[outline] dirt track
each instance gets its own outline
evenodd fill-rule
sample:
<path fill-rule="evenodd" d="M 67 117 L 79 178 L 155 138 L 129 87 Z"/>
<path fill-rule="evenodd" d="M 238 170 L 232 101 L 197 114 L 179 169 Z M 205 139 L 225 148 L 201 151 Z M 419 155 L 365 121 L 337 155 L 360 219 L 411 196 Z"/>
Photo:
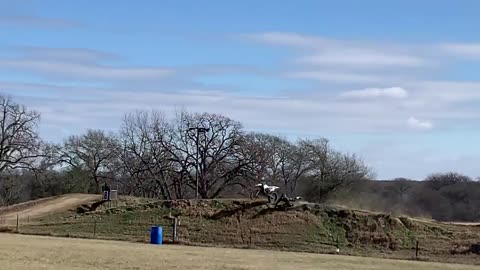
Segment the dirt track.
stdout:
<path fill-rule="evenodd" d="M 31 219 L 40 218 L 52 214 L 75 208 L 82 204 L 91 203 L 102 198 L 100 195 L 84 194 L 67 194 L 64 195 L 38 200 L 16 205 L 13 206 L 0 208 L 0 221 L 10 225 L 16 222 L 17 215 L 23 219 L 27 218 Z"/>
<path fill-rule="evenodd" d="M 443 223 L 455 225 L 468 226 L 480 226 L 480 223 L 478 222 L 445 222 Z"/>

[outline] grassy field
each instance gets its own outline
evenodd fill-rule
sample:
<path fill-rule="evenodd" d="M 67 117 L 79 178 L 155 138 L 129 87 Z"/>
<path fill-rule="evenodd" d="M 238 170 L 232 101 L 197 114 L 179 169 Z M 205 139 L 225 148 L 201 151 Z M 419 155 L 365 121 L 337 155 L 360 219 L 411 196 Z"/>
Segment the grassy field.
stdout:
<path fill-rule="evenodd" d="M 50 269 L 55 270 L 89 270 L 100 269 L 104 270 L 135 269 L 207 269 L 211 270 L 220 269 L 273 269 L 277 270 L 286 269 L 386 269 L 417 269 L 421 270 L 460 269 L 478 269 L 478 266 L 390 260 L 369 258 L 270 251 L 191 247 L 167 245 L 159 247 L 145 244 L 111 241 L 58 238 L 5 234 L 0 234 L 0 265 L 2 270 Z"/>

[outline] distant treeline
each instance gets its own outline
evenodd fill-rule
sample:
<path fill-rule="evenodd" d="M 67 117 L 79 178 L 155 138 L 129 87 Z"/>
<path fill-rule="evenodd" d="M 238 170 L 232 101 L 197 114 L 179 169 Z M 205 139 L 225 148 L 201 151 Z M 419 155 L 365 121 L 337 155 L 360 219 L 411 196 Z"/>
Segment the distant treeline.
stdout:
<path fill-rule="evenodd" d="M 474 180 L 467 176 L 457 173 L 449 173 L 433 174 L 422 181 L 414 181 L 402 178 L 398 178 L 390 181 L 362 181 L 355 184 L 349 190 L 339 195 L 335 200 L 336 203 L 342 204 L 350 207 L 390 213 L 398 215 L 406 215 L 419 217 L 432 218 L 439 221 L 458 221 L 469 222 L 480 221 L 480 182 Z"/>

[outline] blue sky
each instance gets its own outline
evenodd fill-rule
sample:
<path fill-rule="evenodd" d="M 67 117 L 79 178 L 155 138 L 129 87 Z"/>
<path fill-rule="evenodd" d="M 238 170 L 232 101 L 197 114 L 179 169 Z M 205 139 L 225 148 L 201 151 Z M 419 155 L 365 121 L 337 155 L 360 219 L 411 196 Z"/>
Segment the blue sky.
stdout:
<path fill-rule="evenodd" d="M 480 38 L 475 33 L 480 22 L 478 1 L 230 1 L 60 1 L 40 0 L 0 1 L 0 91 L 42 113 L 41 135 L 47 140 L 57 142 L 71 134 L 83 132 L 90 127 L 116 131 L 124 114 L 137 109 L 155 109 L 170 113 L 179 108 L 225 114 L 244 123 L 246 129 L 268 132 L 290 138 L 323 136 L 329 138 L 338 149 L 357 154 L 373 167 L 380 179 L 388 179 L 399 176 L 421 179 L 433 172 L 458 171 L 474 177 L 480 176 L 480 145 L 476 142 L 480 134 L 480 80 L 478 73 L 480 66 Z"/>

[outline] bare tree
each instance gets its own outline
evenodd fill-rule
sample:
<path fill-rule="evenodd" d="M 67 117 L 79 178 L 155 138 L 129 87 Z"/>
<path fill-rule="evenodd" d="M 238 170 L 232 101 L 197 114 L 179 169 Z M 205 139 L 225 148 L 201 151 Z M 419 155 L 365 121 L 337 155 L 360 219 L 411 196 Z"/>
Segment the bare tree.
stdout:
<path fill-rule="evenodd" d="M 271 179 L 270 160 L 271 162 L 271 149 L 269 149 L 267 135 L 259 133 L 250 133 L 243 136 L 241 143 L 241 150 L 245 158 L 246 159 L 250 160 L 250 166 L 249 170 L 251 173 L 249 179 L 258 183 L 264 180 Z"/>
<path fill-rule="evenodd" d="M 42 144 L 39 138 L 37 129 L 40 118 L 40 113 L 28 109 L 24 106 L 16 103 L 11 99 L 4 96 L 0 96 L 0 189 L 0 199 L 3 203 L 8 204 L 15 202 L 19 195 L 23 186 L 19 181 L 18 175 L 22 169 L 31 169 L 41 155 L 41 148 Z"/>
<path fill-rule="evenodd" d="M 310 163 L 303 148 L 299 147 L 280 137 L 268 134 L 258 133 L 251 133 L 246 136 L 247 143 L 242 147 L 252 148 L 252 152 L 251 157 L 255 160 L 257 173 L 260 179 L 264 179 L 273 183 L 279 182 L 283 184 L 287 193 L 291 194 L 295 192 L 298 180 L 302 178 L 311 167 Z"/>
<path fill-rule="evenodd" d="M 457 183 L 467 182 L 471 182 L 473 180 L 469 177 L 455 172 L 449 172 L 447 173 L 437 173 L 429 175 L 425 180 L 427 186 L 432 189 L 437 191 L 445 187 L 456 184 Z"/>
<path fill-rule="evenodd" d="M 257 161 L 262 169 L 263 169 L 262 173 L 264 178 L 269 180 L 271 182 L 282 182 L 282 172 L 281 170 L 284 165 L 289 157 L 291 144 L 287 141 L 277 136 L 261 133 L 253 133 L 248 136 L 258 150 L 257 153 Z"/>
<path fill-rule="evenodd" d="M 290 145 L 286 150 L 287 152 L 285 160 L 281 164 L 281 168 L 282 178 L 287 191 L 290 195 L 296 192 L 297 186 L 299 181 L 307 175 L 314 167 L 314 165 L 311 159 L 309 159 L 308 153 L 305 148 L 298 145 Z"/>
<path fill-rule="evenodd" d="M 311 170 L 307 173 L 310 180 L 309 197 L 314 200 L 319 201 L 323 201 L 336 192 L 340 188 L 347 187 L 356 181 L 366 179 L 372 176 L 371 170 L 359 159 L 354 155 L 345 154 L 334 150 L 330 147 L 328 140 L 321 138 L 312 140 L 303 140 L 299 143 L 305 150 L 311 163 Z"/>
<path fill-rule="evenodd" d="M 40 113 L 29 110 L 24 106 L 16 103 L 11 99 L 0 95 L 0 173 L 7 170 L 23 168 L 29 168 L 32 162 L 40 156 L 39 152 L 41 145 L 37 130 L 40 117 Z"/>
<path fill-rule="evenodd" d="M 2 181 L 0 181 L 0 205 L 10 205 L 18 202 L 21 192 L 25 185 L 21 180 L 20 172 L 11 171 L 2 173 Z"/>
<path fill-rule="evenodd" d="M 196 190 L 197 180 L 198 178 L 198 189 L 199 195 L 203 198 L 214 198 L 218 196 L 228 187 L 237 185 L 242 187 L 243 183 L 242 175 L 250 163 L 241 152 L 242 128 L 241 124 L 227 117 L 215 114 L 204 113 L 202 114 L 192 114 L 184 112 L 180 112 L 177 116 L 176 122 L 173 131 L 173 137 L 172 144 L 166 148 L 170 149 L 173 158 L 178 166 L 187 178 L 187 184 L 191 190 Z M 196 132 L 191 128 L 203 128 L 204 132 Z"/>
<path fill-rule="evenodd" d="M 170 126 L 161 113 L 154 111 L 150 113 L 142 111 L 138 111 L 125 117 L 123 126 L 120 133 L 120 146 L 119 160 L 121 164 L 121 170 L 125 172 L 128 176 L 128 185 L 134 186 L 137 193 L 140 191 L 142 196 L 149 197 L 160 197 L 164 199 L 183 198 L 183 192 L 182 185 L 175 181 L 176 177 L 173 175 L 175 170 L 170 151 L 166 148 L 169 144 L 170 136 Z"/>
<path fill-rule="evenodd" d="M 109 172 L 109 167 L 112 163 L 117 145 L 113 136 L 108 136 L 104 131 L 98 130 L 88 130 L 86 134 L 79 136 L 72 136 L 68 138 L 60 149 L 59 157 L 61 162 L 75 168 L 79 168 L 88 172 L 89 176 L 94 183 L 95 184 L 96 192 L 100 192 L 100 186 L 101 180 L 109 178 L 107 175 Z"/>

